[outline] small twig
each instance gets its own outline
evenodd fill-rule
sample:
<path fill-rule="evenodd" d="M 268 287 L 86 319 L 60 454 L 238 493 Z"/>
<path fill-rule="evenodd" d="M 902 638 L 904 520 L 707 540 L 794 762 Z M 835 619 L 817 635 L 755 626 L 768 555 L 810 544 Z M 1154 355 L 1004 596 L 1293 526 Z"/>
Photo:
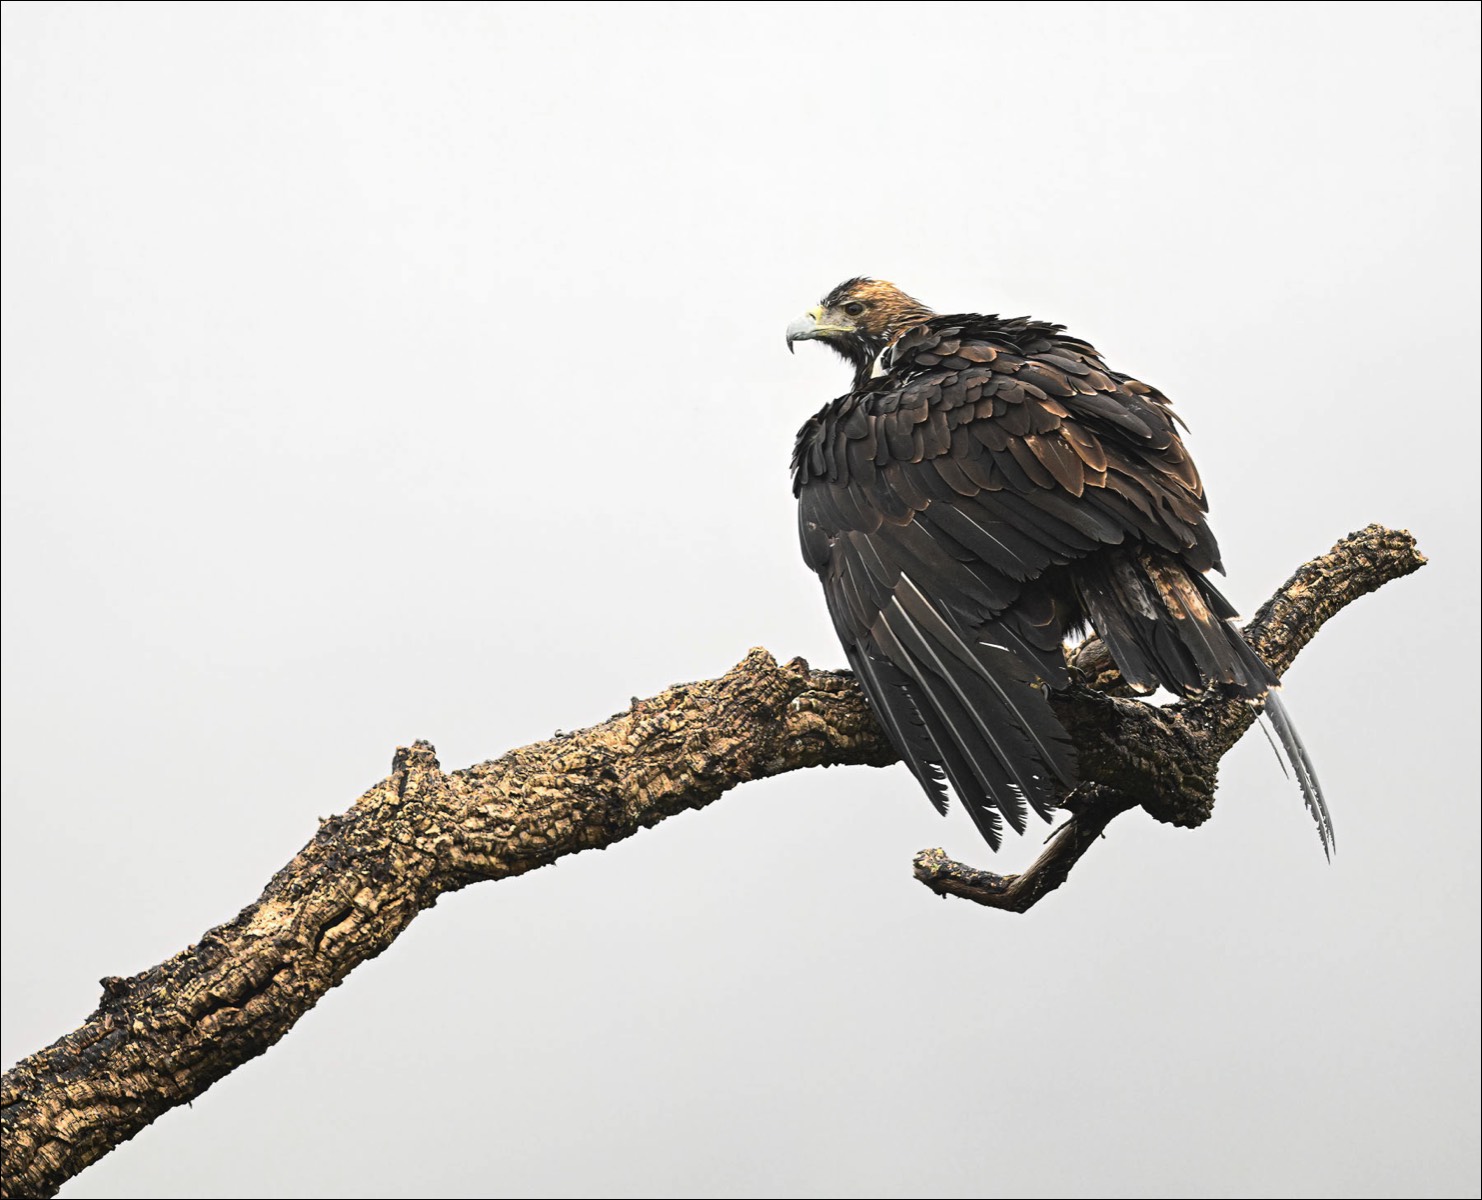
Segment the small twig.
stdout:
<path fill-rule="evenodd" d="M 941 848 L 922 850 L 914 859 L 914 876 L 940 895 L 954 895 L 985 906 L 1023 913 L 1065 881 L 1075 864 L 1102 835 L 1109 822 L 1119 814 L 1137 806 L 1137 802 L 1121 794 L 1094 787 L 1080 791 L 1093 793 L 1077 813 L 1052 834 L 1046 848 L 1024 873 L 1002 876 L 952 860 Z"/>

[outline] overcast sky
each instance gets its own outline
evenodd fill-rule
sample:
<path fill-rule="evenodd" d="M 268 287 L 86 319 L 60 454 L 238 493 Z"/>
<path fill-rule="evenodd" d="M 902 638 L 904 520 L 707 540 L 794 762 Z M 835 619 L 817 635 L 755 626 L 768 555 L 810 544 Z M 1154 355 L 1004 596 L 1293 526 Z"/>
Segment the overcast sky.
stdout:
<path fill-rule="evenodd" d="M 753 646 L 842 666 L 816 581 L 799 560 L 786 465 L 795 428 L 848 381 L 821 347 L 784 353 L 784 325 L 846 275 L 885 276 L 933 305 L 1057 319 L 1175 399 L 1209 490 L 1234 598 L 1247 612 L 1298 564 L 1371 520 L 1413 529 L 1432 565 L 1338 616 L 1288 676 L 1288 698 L 1331 798 L 1340 851 L 1329 868 L 1295 789 L 1257 735 L 1226 758 L 1215 820 L 1194 833 L 1124 816 L 1063 890 L 1023 918 L 936 899 L 909 877 L 921 846 L 1013 871 L 1037 851 L 1041 830 L 992 857 L 961 813 L 940 821 L 902 767 L 805 773 L 746 786 L 612 850 L 448 898 L 310 1013 L 282 1043 L 78 1177 L 64 1196 L 1476 1196 L 1478 1186 L 1477 185 L 1478 8 L 1473 4 L 13 4 L 4 6 L 4 1059 L 7 1066 L 85 1019 L 103 976 L 144 970 L 239 911 L 331 814 L 387 773 L 394 747 L 425 736 L 451 768 L 599 719 L 672 682 L 720 674 Z"/>

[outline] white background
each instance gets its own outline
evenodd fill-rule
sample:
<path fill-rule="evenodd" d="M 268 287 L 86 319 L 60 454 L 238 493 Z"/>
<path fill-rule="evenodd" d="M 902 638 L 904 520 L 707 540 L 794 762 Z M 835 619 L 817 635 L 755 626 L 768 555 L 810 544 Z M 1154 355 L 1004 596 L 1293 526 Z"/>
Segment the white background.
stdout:
<path fill-rule="evenodd" d="M 798 558 L 786 465 L 795 428 L 848 380 L 822 348 L 783 352 L 784 325 L 846 275 L 889 277 L 931 305 L 1056 319 L 1176 399 L 1210 492 L 1233 598 L 1248 611 L 1299 563 L 1370 520 L 1414 529 L 1433 564 L 1337 617 L 1289 675 L 1288 697 L 1332 799 L 1340 854 L 1328 868 L 1298 796 L 1258 737 L 1226 759 L 1216 820 L 1194 833 L 1122 817 L 1064 890 L 1024 918 L 935 899 L 909 877 L 911 853 L 931 844 L 985 865 L 991 857 L 961 815 L 939 822 L 903 768 L 818 771 L 750 785 L 608 852 L 448 898 L 308 1015 L 283 1042 L 79 1177 L 66 1196 L 1389 1196 L 1475 1196 L 1478 1187 L 1477 8 L 1470 4 L 24 4 L 5 5 L 5 456 L 4 1061 L 10 1064 L 86 1018 L 103 976 L 143 970 L 236 913 L 316 829 L 388 770 L 394 746 L 426 736 L 450 768 L 598 719 L 671 682 L 719 674 L 753 646 L 841 665 L 816 582 Z M 1015 870 L 1038 849 L 1038 832 L 991 864 Z"/>

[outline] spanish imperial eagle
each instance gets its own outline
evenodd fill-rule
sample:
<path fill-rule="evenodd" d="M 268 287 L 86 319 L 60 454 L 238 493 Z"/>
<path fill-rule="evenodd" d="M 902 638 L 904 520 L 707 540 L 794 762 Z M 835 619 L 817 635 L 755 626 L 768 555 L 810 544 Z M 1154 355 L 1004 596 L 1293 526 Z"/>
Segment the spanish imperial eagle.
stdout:
<path fill-rule="evenodd" d="M 936 808 L 945 813 L 949 783 L 990 845 L 999 848 L 1004 820 L 1022 834 L 1029 808 L 1046 818 L 1078 780 L 1074 749 L 1047 695 L 1071 685 L 1065 640 L 1089 626 L 1101 637 L 1130 688 L 1194 696 L 1210 688 L 1265 704 L 1328 853 L 1332 847 L 1331 819 L 1312 767 L 1276 695 L 1277 678 L 1231 623 L 1236 612 L 1205 575 L 1221 566 L 1200 480 L 1166 398 L 1155 388 L 1108 368 L 1094 348 L 1051 323 L 978 314 L 939 315 L 884 280 L 847 280 L 787 328 L 787 342 L 822 340 L 852 364 L 854 388 L 813 415 L 798 434 L 792 466 L 804 558 L 821 578 L 835 630 L 881 724 Z"/>

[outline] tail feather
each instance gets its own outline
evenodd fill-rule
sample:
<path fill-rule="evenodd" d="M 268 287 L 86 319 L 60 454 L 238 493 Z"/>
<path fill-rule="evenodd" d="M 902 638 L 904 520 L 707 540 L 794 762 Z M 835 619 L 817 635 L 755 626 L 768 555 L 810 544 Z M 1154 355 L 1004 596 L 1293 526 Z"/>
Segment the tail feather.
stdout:
<path fill-rule="evenodd" d="M 1335 837 L 1330 812 L 1310 758 L 1291 721 L 1278 687 L 1272 687 L 1266 694 L 1264 711 L 1268 716 L 1296 776 L 1307 808 L 1314 820 L 1326 858 L 1330 861 L 1335 849 Z"/>
<path fill-rule="evenodd" d="M 1230 622 L 1235 610 L 1205 577 L 1175 559 L 1145 549 L 1107 556 L 1097 569 L 1084 569 L 1076 579 L 1080 602 L 1130 686 L 1145 693 L 1160 685 L 1181 696 L 1197 695 L 1214 683 L 1255 700 L 1278 680 Z"/>
<path fill-rule="evenodd" d="M 1233 622 L 1235 610 L 1206 577 L 1174 558 L 1143 547 L 1131 552 L 1105 555 L 1097 570 L 1083 570 L 1077 581 L 1080 603 L 1130 686 L 1144 692 L 1160 685 L 1182 696 L 1194 696 L 1215 685 L 1226 694 L 1261 701 L 1315 822 L 1325 854 L 1330 860 L 1335 846 L 1330 814 L 1313 765 L 1279 696 L 1279 680 L 1270 667 L 1246 641 Z"/>

